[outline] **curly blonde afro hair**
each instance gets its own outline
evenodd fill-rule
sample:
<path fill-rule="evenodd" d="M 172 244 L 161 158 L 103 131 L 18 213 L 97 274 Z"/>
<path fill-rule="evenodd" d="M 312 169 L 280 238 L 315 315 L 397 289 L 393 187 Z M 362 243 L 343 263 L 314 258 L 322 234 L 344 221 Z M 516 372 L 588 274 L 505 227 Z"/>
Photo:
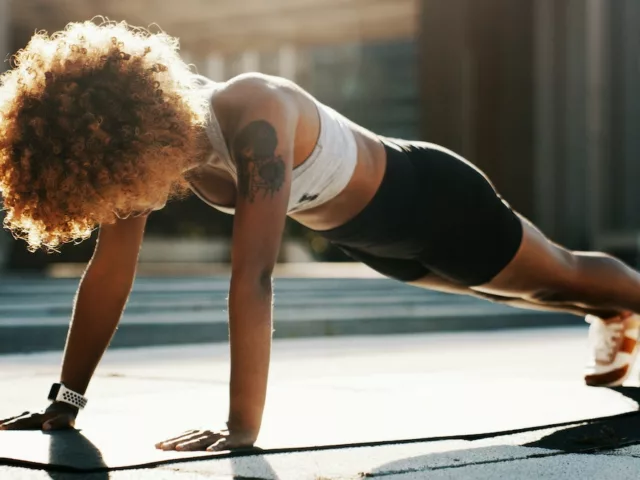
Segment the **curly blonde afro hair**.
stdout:
<path fill-rule="evenodd" d="M 114 223 L 119 212 L 131 212 L 184 191 L 183 173 L 197 155 L 206 114 L 206 101 L 194 86 L 190 69 L 179 57 L 177 40 L 163 33 L 152 34 L 145 30 L 131 27 L 124 23 L 71 23 L 62 31 L 49 35 L 36 33 L 26 47 L 14 56 L 12 68 L 0 77 L 0 190 L 6 211 L 5 226 L 17 237 L 25 239 L 31 251 L 41 248 L 51 251 L 64 243 L 85 240 L 99 223 Z"/>

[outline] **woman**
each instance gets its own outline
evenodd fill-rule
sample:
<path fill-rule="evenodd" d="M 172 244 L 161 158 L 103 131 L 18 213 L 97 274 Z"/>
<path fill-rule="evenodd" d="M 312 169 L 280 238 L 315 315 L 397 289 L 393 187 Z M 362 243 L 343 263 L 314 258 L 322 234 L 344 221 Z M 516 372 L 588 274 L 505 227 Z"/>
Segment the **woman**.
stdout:
<path fill-rule="evenodd" d="M 272 330 L 272 275 L 287 215 L 320 234 L 358 260 L 389 277 L 424 288 L 470 295 L 526 308 L 569 312 L 588 317 L 594 342 L 593 363 L 587 368 L 586 382 L 591 385 L 618 385 L 625 379 L 636 352 L 640 306 L 640 274 L 605 254 L 572 252 L 553 243 L 503 202 L 483 173 L 452 152 L 432 144 L 384 138 L 348 121 L 288 80 L 256 74 L 242 75 L 221 85 L 193 75 L 177 55 L 177 41 L 163 34 L 154 35 L 119 24 L 74 23 L 51 37 L 38 33 L 16 57 L 15 67 L 4 75 L 0 101 L 0 182 L 7 214 L 6 226 L 33 248 L 54 249 L 65 242 L 85 240 L 96 225 L 100 226 L 98 244 L 80 284 L 66 347 L 60 382 L 50 392 L 51 405 L 42 413 L 27 413 L 1 422 L 0 429 L 58 429 L 72 426 L 95 367 L 109 344 L 131 289 L 147 215 L 189 189 L 216 208 L 235 214 L 229 301 L 231 360 L 230 410 L 226 429 L 189 432 L 158 444 L 157 448 L 183 450 L 220 450 L 252 446 L 259 434 L 266 393 Z"/>

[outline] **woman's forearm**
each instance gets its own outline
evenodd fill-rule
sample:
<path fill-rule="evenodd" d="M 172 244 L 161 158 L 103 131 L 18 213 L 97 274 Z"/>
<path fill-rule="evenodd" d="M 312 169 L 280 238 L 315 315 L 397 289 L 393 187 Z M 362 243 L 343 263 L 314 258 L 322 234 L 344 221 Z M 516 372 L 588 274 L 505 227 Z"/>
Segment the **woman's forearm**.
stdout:
<path fill-rule="evenodd" d="M 256 282 L 237 280 L 232 280 L 229 299 L 231 362 L 229 429 L 252 432 L 256 437 L 260 429 L 265 404 L 269 369 L 272 332 L 272 293 L 270 282 Z"/>
<path fill-rule="evenodd" d="M 71 389 L 80 393 L 85 393 L 91 378 L 98 364 L 109 344 L 118 325 L 132 285 L 132 279 L 112 274 L 90 267 L 81 282 L 75 302 L 72 319 L 66 344 L 61 376 L 61 382 Z"/>
<path fill-rule="evenodd" d="M 73 316 L 66 344 L 62 370 L 61 380 L 68 388 L 84 394 L 96 367 L 109 344 L 119 322 L 132 287 L 136 271 L 138 254 L 142 241 L 147 216 L 143 216 L 124 220 L 119 220 L 114 224 L 101 226 L 95 252 L 80 283 L 74 306 Z"/>

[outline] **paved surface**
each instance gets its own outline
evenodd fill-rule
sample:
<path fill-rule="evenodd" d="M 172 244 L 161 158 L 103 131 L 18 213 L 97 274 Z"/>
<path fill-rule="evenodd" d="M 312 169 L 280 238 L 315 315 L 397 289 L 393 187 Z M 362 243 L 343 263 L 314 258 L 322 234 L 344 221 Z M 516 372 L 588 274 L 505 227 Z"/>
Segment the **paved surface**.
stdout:
<path fill-rule="evenodd" d="M 280 278 L 276 280 L 275 338 L 289 338 L 354 335 L 377 335 L 439 331 L 481 330 L 538 326 L 579 325 L 583 320 L 569 315 L 544 313 L 516 309 L 472 298 L 435 293 L 389 280 L 377 278 Z M 223 342 L 227 340 L 227 324 L 226 301 L 228 290 L 228 277 L 222 274 L 211 278 L 166 277 L 162 278 L 138 278 L 121 324 L 112 344 L 113 348 L 159 345 Z M 67 332 L 73 297 L 78 283 L 77 279 L 52 279 L 0 277 L 0 353 L 34 352 L 61 349 Z"/>
<path fill-rule="evenodd" d="M 298 480 L 382 478 L 395 480 L 422 479 L 637 479 L 640 468 L 640 427 L 637 371 L 624 390 L 595 389 L 582 386 L 580 375 L 586 352 L 585 327 L 475 333 L 441 333 L 364 337 L 322 338 L 275 341 L 268 407 L 258 446 L 265 448 L 323 446 L 369 442 L 369 446 L 238 457 L 221 456 L 163 465 L 154 468 L 78 474 L 33 468 L 0 467 L 0 478 L 39 479 L 192 479 L 207 478 L 231 480 L 284 479 Z M 79 419 L 80 434 L 48 436 L 37 432 L 0 432 L 0 456 L 81 468 L 134 465 L 163 460 L 188 460 L 185 456 L 154 451 L 153 442 L 189 428 L 218 426 L 226 414 L 228 369 L 227 347 L 220 344 L 113 350 L 108 353 L 90 389 L 90 407 Z M 50 382 L 56 379 L 60 352 L 0 357 L 0 416 L 32 407 L 39 408 Z M 596 417 L 612 417 L 595 422 L 584 421 Z"/>

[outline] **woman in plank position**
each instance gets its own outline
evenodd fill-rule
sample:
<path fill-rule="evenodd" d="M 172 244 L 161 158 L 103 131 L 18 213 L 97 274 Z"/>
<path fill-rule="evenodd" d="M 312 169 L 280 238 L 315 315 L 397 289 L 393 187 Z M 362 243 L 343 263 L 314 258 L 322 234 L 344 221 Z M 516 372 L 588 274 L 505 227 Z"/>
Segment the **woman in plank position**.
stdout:
<path fill-rule="evenodd" d="M 430 143 L 385 138 L 353 123 L 286 79 L 249 73 L 219 84 L 193 74 L 180 58 L 176 40 L 164 34 L 153 34 L 118 23 L 73 23 L 53 36 L 38 33 L 15 58 L 14 67 L 3 75 L 0 90 L 0 182 L 8 230 L 25 239 L 31 249 L 53 249 L 66 242 L 82 241 L 99 225 L 99 240 L 78 289 L 59 382 L 49 392 L 50 405 L 44 412 L 23 414 L 0 422 L 1 429 L 58 429 L 73 426 L 89 382 L 118 324 L 133 283 L 147 215 L 190 189 L 212 207 L 235 214 L 232 245 L 232 270 L 228 302 L 231 352 L 230 407 L 226 428 L 189 432 L 158 444 L 158 448 L 181 450 L 222 450 L 253 446 L 259 433 L 265 403 L 272 334 L 272 276 L 287 215 L 315 231 L 353 257 L 390 278 L 428 289 L 469 295 L 524 308 L 569 312 L 588 318 L 594 356 L 586 370 L 585 383 L 595 386 L 619 385 L 626 379 L 637 350 L 640 303 L 640 274 L 606 254 L 569 251 L 546 238 L 536 227 L 510 208 L 482 172 L 453 152 Z"/>

